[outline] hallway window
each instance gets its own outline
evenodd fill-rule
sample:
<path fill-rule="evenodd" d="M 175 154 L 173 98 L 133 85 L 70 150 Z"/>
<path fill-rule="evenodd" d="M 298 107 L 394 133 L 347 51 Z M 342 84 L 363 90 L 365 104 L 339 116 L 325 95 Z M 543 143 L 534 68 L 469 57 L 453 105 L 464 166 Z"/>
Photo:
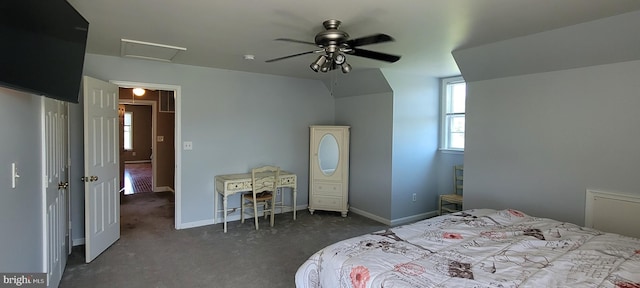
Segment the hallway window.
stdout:
<path fill-rule="evenodd" d="M 441 87 L 441 100 L 442 104 L 441 123 L 441 149 L 445 150 L 464 151 L 465 137 L 465 115 L 466 109 L 465 105 L 466 99 L 466 83 L 462 77 L 442 78 Z"/>
<path fill-rule="evenodd" d="M 124 115 L 124 149 L 127 150 L 133 150 L 132 141 L 133 143 L 133 112 L 125 112 Z"/>

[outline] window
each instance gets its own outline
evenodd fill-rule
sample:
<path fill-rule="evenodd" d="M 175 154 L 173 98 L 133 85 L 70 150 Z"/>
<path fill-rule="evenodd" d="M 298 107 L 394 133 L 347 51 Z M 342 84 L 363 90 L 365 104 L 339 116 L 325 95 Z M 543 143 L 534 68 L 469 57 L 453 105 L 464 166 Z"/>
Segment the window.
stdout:
<path fill-rule="evenodd" d="M 462 77 L 442 78 L 441 87 L 441 101 L 442 105 L 441 120 L 442 125 L 441 132 L 441 149 L 446 150 L 464 151 L 465 133 L 465 111 L 466 89 L 466 84 Z"/>
<path fill-rule="evenodd" d="M 171 113 L 175 112 L 175 95 L 174 91 L 164 91 L 160 90 L 159 93 L 159 101 L 160 103 L 159 108 L 159 112 L 171 112 Z"/>
<path fill-rule="evenodd" d="M 133 127 L 132 129 L 133 123 L 133 112 L 125 112 L 124 115 L 124 149 L 127 150 L 133 150 Z"/>

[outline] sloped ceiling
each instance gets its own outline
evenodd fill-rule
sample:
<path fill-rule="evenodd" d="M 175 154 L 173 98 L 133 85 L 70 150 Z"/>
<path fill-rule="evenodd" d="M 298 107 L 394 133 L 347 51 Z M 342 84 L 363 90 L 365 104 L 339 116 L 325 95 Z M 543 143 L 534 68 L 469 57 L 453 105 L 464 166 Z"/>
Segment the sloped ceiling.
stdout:
<path fill-rule="evenodd" d="M 477 81 L 512 76 L 568 69 L 634 60 L 640 60 L 640 39 L 636 31 L 640 24 L 640 11 L 606 18 L 544 32 L 483 45 L 452 52 L 467 82 Z"/>

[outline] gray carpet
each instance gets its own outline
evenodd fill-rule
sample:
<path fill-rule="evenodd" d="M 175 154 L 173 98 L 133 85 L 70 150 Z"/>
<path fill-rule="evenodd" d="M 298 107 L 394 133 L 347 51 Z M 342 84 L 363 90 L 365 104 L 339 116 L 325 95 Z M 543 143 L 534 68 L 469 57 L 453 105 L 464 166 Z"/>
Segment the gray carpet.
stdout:
<path fill-rule="evenodd" d="M 293 222 L 291 213 L 276 214 L 275 227 L 269 227 L 268 219 L 260 218 L 260 230 L 256 231 L 253 226 L 253 221 L 247 221 L 243 224 L 239 221 L 229 222 L 227 234 L 222 232 L 222 224 L 179 230 L 174 229 L 174 205 L 172 192 L 144 193 L 123 196 L 121 208 L 121 238 L 91 263 L 84 264 L 84 246 L 75 246 L 70 257 L 59 287 L 290 287 L 294 287 L 294 276 L 297 269 L 308 257 L 318 250 L 336 241 L 388 228 L 383 224 L 352 213 L 344 219 L 338 212 L 317 211 L 312 215 L 306 210 L 298 210 L 298 219 Z"/>

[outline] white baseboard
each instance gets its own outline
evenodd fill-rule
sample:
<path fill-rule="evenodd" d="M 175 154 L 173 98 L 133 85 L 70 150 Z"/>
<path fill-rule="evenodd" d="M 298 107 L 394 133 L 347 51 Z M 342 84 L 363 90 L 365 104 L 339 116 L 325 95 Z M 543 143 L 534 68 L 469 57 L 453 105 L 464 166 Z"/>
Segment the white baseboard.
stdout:
<path fill-rule="evenodd" d="M 131 160 L 127 161 L 123 161 L 126 163 L 124 164 L 129 164 L 146 163 L 151 163 L 151 160 Z"/>
<path fill-rule="evenodd" d="M 391 226 L 394 226 L 401 225 L 433 217 L 438 216 L 438 211 L 433 210 L 435 211 L 433 211 L 428 212 L 414 215 L 397 219 L 392 220 L 391 222 Z"/>
<path fill-rule="evenodd" d="M 161 186 L 153 188 L 154 192 L 171 192 L 175 194 L 175 192 L 171 187 L 167 186 Z"/>
<path fill-rule="evenodd" d="M 85 243 L 85 238 L 78 238 L 76 239 L 72 239 L 72 246 L 77 246 L 86 244 Z"/>
<path fill-rule="evenodd" d="M 218 211 L 220 215 L 216 219 L 216 223 L 214 223 L 213 219 L 209 219 L 205 220 L 191 222 L 179 224 L 178 229 L 183 229 L 194 228 L 202 226 L 211 225 L 216 224 L 223 223 L 222 211 Z M 234 211 L 235 215 L 231 215 L 227 216 L 227 222 L 236 221 L 240 220 L 240 208 L 237 208 L 237 211 Z M 307 209 L 308 205 L 304 204 L 305 205 L 300 205 L 296 206 L 296 210 L 302 210 Z M 284 209 L 281 213 L 285 213 L 290 212 L 293 210 L 289 207 Z M 261 210 L 258 213 L 260 217 L 264 216 Z"/>
<path fill-rule="evenodd" d="M 183 223 L 179 224 L 177 228 L 178 230 L 183 229 L 193 228 L 203 226 L 215 224 L 213 223 L 213 219 L 209 219 L 205 220 L 198 221 Z"/>
<path fill-rule="evenodd" d="M 304 210 L 308 209 L 308 204 L 303 204 L 305 205 L 297 205 L 296 207 L 296 211 Z"/>
<path fill-rule="evenodd" d="M 359 209 L 358 208 L 350 207 L 349 210 L 354 213 L 365 217 L 379 222 L 391 226 L 395 226 L 404 224 L 437 216 L 437 211 L 432 211 L 424 213 L 414 215 L 392 220 L 387 219 Z"/>
<path fill-rule="evenodd" d="M 354 213 L 365 217 L 379 222 L 389 226 L 391 225 L 391 221 L 390 220 L 373 214 L 359 209 L 351 206 L 350 205 L 349 210 Z"/>
<path fill-rule="evenodd" d="M 236 211 L 232 212 L 232 215 L 228 215 L 227 218 L 227 222 L 236 221 L 241 220 L 240 213 L 240 209 L 238 206 Z M 212 223 L 215 224 L 223 223 L 223 217 L 222 211 L 219 211 L 217 216 L 216 219 L 216 223 Z M 285 213 L 290 212 L 292 211 L 291 207 L 285 207 L 281 212 L 279 208 L 276 209 L 277 214 Z M 307 203 L 303 205 L 297 205 L 296 207 L 296 211 L 304 210 L 308 208 L 308 207 Z M 262 211 L 258 211 L 258 213 L 259 217 L 265 216 L 264 215 Z"/>

